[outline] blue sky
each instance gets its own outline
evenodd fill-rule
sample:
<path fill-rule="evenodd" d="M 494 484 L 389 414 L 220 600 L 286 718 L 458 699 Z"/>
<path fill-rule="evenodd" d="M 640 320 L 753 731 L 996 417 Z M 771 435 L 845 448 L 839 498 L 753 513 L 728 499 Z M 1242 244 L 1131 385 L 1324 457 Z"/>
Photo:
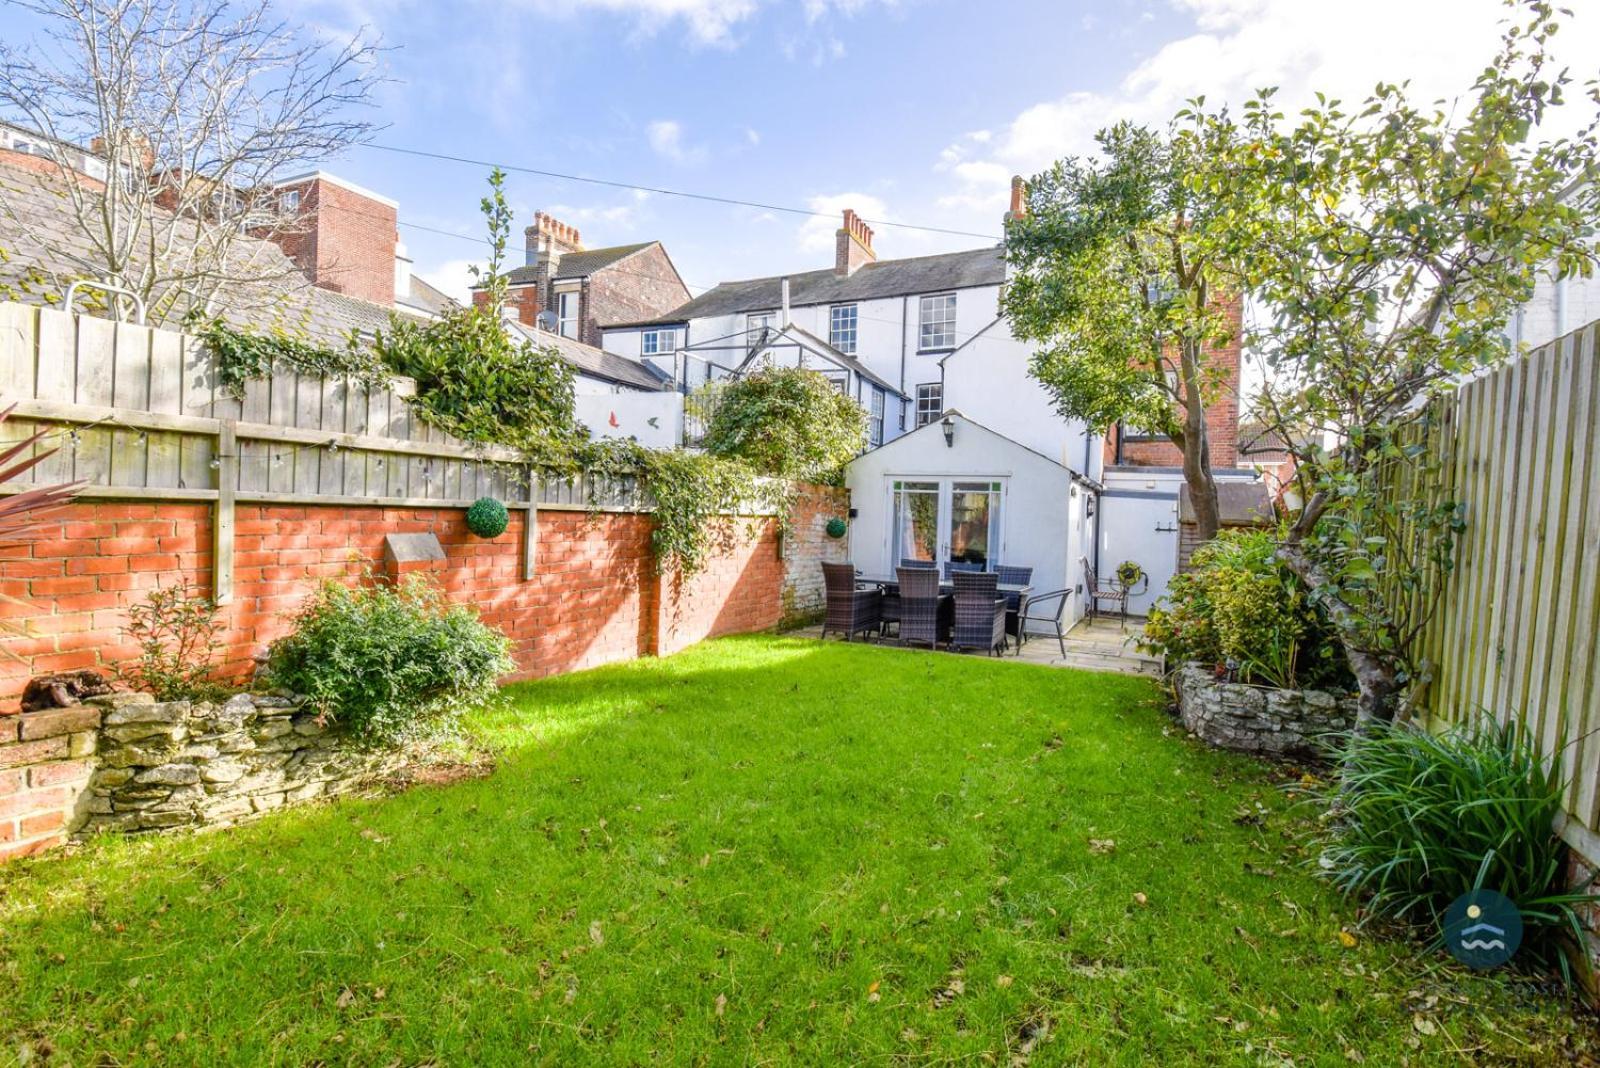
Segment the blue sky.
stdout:
<path fill-rule="evenodd" d="M 1257 86 L 1276 84 L 1291 105 L 1317 89 L 1359 97 L 1378 79 L 1411 79 L 1424 97 L 1461 91 L 1491 53 L 1504 7 L 1494 0 L 1135 0 L 982 2 L 955 0 L 277 0 L 284 17 L 332 38 L 366 27 L 390 46 L 378 109 L 381 144 L 824 211 L 813 219 L 516 174 L 507 183 L 519 230 L 541 208 L 579 227 L 589 247 L 661 238 L 694 291 L 721 280 L 828 266 L 840 208 L 853 206 L 862 216 L 998 235 L 1009 174 L 1037 172 L 1056 157 L 1085 150 L 1096 127 L 1120 117 L 1161 123 L 1192 94 L 1238 102 Z M 411 228 L 410 223 L 480 238 L 485 169 L 362 148 L 323 167 L 399 200 L 403 235 L 422 274 L 458 292 L 482 245 Z M 983 240 L 879 226 L 875 244 L 881 257 L 913 255 L 977 245 Z M 1600 49 L 1600 13 L 1580 14 L 1561 42 L 1593 72 Z M 14 41 L 31 29 L 13 5 L 0 11 L 0 34 Z"/>

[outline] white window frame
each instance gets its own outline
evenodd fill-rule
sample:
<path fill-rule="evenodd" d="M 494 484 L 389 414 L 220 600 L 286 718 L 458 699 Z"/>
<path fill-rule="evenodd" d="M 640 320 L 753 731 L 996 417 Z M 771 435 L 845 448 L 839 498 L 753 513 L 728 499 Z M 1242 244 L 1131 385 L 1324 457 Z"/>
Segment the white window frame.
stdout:
<path fill-rule="evenodd" d="M 746 313 L 746 342 L 749 352 L 753 354 L 760 348 L 763 329 L 770 333 L 775 332 L 778 314 L 776 311 Z"/>
<path fill-rule="evenodd" d="M 956 345 L 957 293 L 951 292 L 921 296 L 919 302 L 919 323 L 918 352 L 933 352 L 953 349 Z"/>
<path fill-rule="evenodd" d="M 919 427 L 938 420 L 944 409 L 942 382 L 917 384 L 915 399 L 915 427 Z M 924 402 L 931 398 L 935 398 L 936 407 L 927 409 Z"/>
<path fill-rule="evenodd" d="M 646 356 L 671 355 L 677 351 L 676 336 L 676 330 L 669 328 L 658 328 L 643 331 L 641 338 L 641 354 Z"/>
<path fill-rule="evenodd" d="M 298 214 L 302 203 L 301 190 L 285 190 L 279 194 L 279 209 L 281 213 L 290 215 Z"/>
<path fill-rule="evenodd" d="M 868 409 L 869 417 L 869 447 L 875 448 L 883 444 L 886 403 L 885 393 L 882 389 L 872 386 Z"/>
<path fill-rule="evenodd" d="M 842 353 L 853 355 L 857 352 L 859 321 L 859 309 L 856 303 L 834 305 L 830 307 L 829 344 Z M 840 319 L 847 315 L 848 324 L 843 326 Z"/>
<path fill-rule="evenodd" d="M 1005 519 L 1010 479 L 1004 476 L 935 476 L 911 474 L 884 476 L 887 501 L 883 549 L 890 574 L 899 566 L 899 549 L 897 499 L 902 484 L 937 485 L 936 531 L 937 539 L 934 560 L 942 573 L 951 548 L 950 541 L 955 486 L 988 483 L 993 496 L 988 535 L 990 543 L 990 553 L 984 567 L 990 571 L 1007 560 Z"/>
<path fill-rule="evenodd" d="M 555 293 L 557 309 L 557 333 L 561 336 L 573 339 L 578 339 L 581 293 L 575 289 Z"/>

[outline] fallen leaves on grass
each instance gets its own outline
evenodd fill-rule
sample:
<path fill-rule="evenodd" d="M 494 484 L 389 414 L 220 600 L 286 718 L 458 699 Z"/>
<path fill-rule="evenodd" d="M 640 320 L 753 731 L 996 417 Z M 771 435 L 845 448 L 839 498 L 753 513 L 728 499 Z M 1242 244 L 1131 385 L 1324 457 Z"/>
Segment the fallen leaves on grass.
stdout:
<path fill-rule="evenodd" d="M 1088 851 L 1093 855 L 1106 855 L 1115 851 L 1116 847 L 1116 842 L 1112 839 L 1099 839 L 1092 838 L 1088 839 Z"/>

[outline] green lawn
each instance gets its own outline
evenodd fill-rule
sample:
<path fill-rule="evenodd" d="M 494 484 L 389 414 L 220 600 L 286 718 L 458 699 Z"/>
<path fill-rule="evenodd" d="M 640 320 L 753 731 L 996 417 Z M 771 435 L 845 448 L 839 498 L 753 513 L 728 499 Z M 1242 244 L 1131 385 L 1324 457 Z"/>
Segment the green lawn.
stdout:
<path fill-rule="evenodd" d="M 1172 728 L 1149 681 L 960 657 L 762 636 L 710 642 L 684 653 L 512 688 L 513 709 L 473 723 L 500 756 L 489 778 L 290 812 L 227 833 L 99 842 L 77 855 L 0 869 L 0 1058 L 65 1063 L 483 1064 L 1260 1064 L 1545 1063 L 1587 1040 L 1556 1001 L 1442 964 L 1405 943 L 1339 938 L 1353 911 L 1305 873 L 1295 820 L 1263 766 L 1203 750 Z"/>

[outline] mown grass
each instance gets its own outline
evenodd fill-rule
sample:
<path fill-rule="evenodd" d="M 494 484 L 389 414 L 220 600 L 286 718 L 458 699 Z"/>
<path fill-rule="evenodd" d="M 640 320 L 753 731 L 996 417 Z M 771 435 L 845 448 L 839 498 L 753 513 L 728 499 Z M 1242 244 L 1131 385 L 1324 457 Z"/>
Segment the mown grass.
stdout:
<path fill-rule="evenodd" d="M 96 842 L 79 854 L 0 870 L 0 1057 L 77 1064 L 1243 1064 L 1551 1063 L 1589 1041 L 1561 1004 L 1504 979 L 1473 976 L 1396 941 L 1339 938 L 1352 909 L 1304 871 L 1294 820 L 1264 766 L 1200 749 L 1173 730 L 1146 681 L 897 650 L 754 636 L 708 643 L 668 660 L 639 662 L 512 688 L 510 708 L 472 724 L 500 756 L 490 778 L 291 812 L 224 834 Z"/>

